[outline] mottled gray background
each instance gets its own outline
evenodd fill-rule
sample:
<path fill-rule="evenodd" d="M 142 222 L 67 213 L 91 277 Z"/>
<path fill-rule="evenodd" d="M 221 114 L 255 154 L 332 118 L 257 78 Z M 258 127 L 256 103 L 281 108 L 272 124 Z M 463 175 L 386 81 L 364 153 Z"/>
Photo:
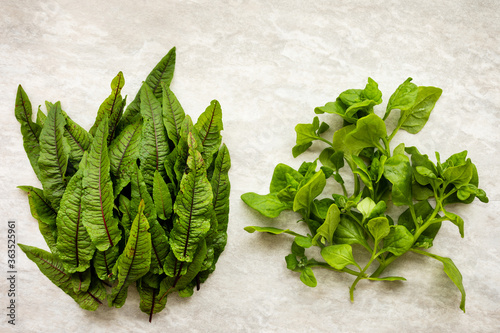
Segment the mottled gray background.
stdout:
<path fill-rule="evenodd" d="M 148 72 L 171 47 L 177 46 L 177 65 L 172 87 L 187 112 L 195 119 L 213 99 L 219 99 L 224 111 L 224 142 L 229 146 L 232 158 L 232 194 L 228 245 L 213 275 L 191 299 L 170 297 L 165 311 L 155 316 L 152 325 L 138 308 L 138 294 L 132 286 L 123 309 L 101 308 L 93 313 L 82 310 L 71 299 L 49 282 L 19 250 L 18 257 L 17 332 L 161 332 L 498 332 L 500 328 L 499 180 L 500 79 L 500 1 L 445 1 L 159 1 L 125 1 L 3 0 L 0 5 L 0 157 L 0 219 L 0 309 L 7 307 L 6 284 L 6 220 L 16 219 L 18 242 L 46 248 L 29 211 L 27 197 L 16 185 L 39 185 L 25 155 L 14 109 L 16 87 L 21 82 L 35 108 L 46 100 L 61 101 L 64 109 L 85 128 L 90 128 L 99 105 L 108 96 L 110 80 L 121 70 L 127 80 L 122 93 L 134 96 Z M 467 314 L 459 311 L 460 294 L 435 260 L 410 254 L 396 262 L 387 274 L 406 276 L 407 282 L 381 283 L 359 282 L 352 304 L 347 294 L 352 277 L 317 269 L 318 286 L 310 289 L 300 282 L 297 274 L 287 270 L 283 257 L 289 253 L 290 240 L 287 236 L 251 235 L 242 230 L 244 226 L 274 224 L 302 230 L 293 214 L 284 214 L 274 221 L 260 217 L 244 205 L 239 196 L 248 190 L 266 194 L 273 168 L 279 161 L 295 166 L 315 155 L 308 153 L 295 160 L 290 153 L 295 140 L 294 124 L 312 121 L 314 108 L 334 99 L 342 90 L 364 87 L 368 75 L 378 82 L 385 101 L 375 111 L 382 115 L 389 95 L 410 75 L 416 84 L 439 86 L 444 92 L 426 127 L 417 136 L 401 132 L 394 141 L 403 141 L 432 156 L 437 149 L 444 158 L 465 148 L 478 167 L 481 187 L 487 191 L 491 202 L 487 205 L 477 202 L 454 210 L 465 219 L 465 239 L 461 239 L 456 226 L 446 222 L 431 252 L 452 258 L 462 272 L 467 293 Z M 5 310 L 0 310 L 0 331 L 13 328 L 6 324 Z M 321 150 L 321 143 L 313 145 L 313 153 Z"/>

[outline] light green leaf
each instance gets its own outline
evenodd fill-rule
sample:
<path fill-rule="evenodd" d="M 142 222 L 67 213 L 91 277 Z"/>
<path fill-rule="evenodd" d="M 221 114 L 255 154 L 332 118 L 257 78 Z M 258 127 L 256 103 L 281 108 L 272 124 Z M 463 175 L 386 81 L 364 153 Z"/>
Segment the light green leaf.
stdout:
<path fill-rule="evenodd" d="M 15 104 L 15 117 L 21 125 L 21 132 L 23 136 L 23 145 L 31 165 L 36 175 L 40 180 L 40 170 L 38 165 L 38 161 L 40 153 L 39 137 L 43 127 L 38 123 L 32 122 L 32 105 L 26 93 L 20 84 L 18 87 Z"/>
<path fill-rule="evenodd" d="M 43 127 L 43 125 L 45 121 L 47 116 L 45 115 L 41 109 L 41 106 L 39 106 L 37 111 L 35 123 L 41 127 Z M 41 128 L 40 129 L 41 131 Z"/>
<path fill-rule="evenodd" d="M 393 109 L 398 109 L 404 111 L 409 110 L 415 104 L 417 97 L 418 90 L 418 86 L 412 83 L 411 82 L 412 78 L 410 76 L 405 82 L 400 85 L 390 98 L 388 102 L 385 114 L 383 119 L 385 120 Z"/>
<path fill-rule="evenodd" d="M 113 273 L 117 275 L 118 283 L 113 288 L 110 296 L 108 300 L 109 306 L 120 307 L 124 304 L 127 296 L 128 286 L 142 277 L 149 271 L 151 259 L 151 234 L 148 232 L 149 226 L 148 220 L 144 214 L 144 203 L 141 202 L 137 215 L 132 224 L 129 237 L 122 254 L 119 257 L 113 269 Z"/>
<path fill-rule="evenodd" d="M 293 179 L 299 183 L 305 177 L 290 166 L 280 163 L 275 167 L 270 185 L 270 193 L 277 192 L 285 188 L 289 185 L 289 181 L 287 179 L 287 174 L 293 178 Z"/>
<path fill-rule="evenodd" d="M 317 285 L 317 281 L 314 274 L 313 270 L 309 267 L 304 267 L 304 268 L 301 272 L 300 276 L 300 280 L 306 285 L 310 287 L 316 287 Z"/>
<path fill-rule="evenodd" d="M 443 178 L 448 182 L 454 184 L 458 188 L 464 185 L 466 185 L 471 181 L 473 174 L 473 166 L 471 160 L 468 158 L 465 164 L 455 166 L 451 166 L 446 168 L 443 173 Z"/>
<path fill-rule="evenodd" d="M 317 129 L 313 124 L 298 124 L 295 126 L 295 130 L 297 134 L 296 141 L 296 145 L 301 146 L 302 146 L 311 142 L 319 139 L 319 137 L 316 133 Z"/>
<path fill-rule="evenodd" d="M 322 169 L 310 178 L 308 182 L 305 184 L 298 190 L 294 200 L 293 207 L 293 211 L 298 211 L 304 208 L 308 213 L 312 202 L 317 196 L 321 194 L 326 184 L 326 179 Z"/>
<path fill-rule="evenodd" d="M 377 217 L 370 219 L 367 223 L 367 227 L 370 232 L 374 238 L 376 243 L 381 240 L 385 238 L 389 233 L 390 231 L 390 227 L 388 219 L 385 217 Z"/>
<path fill-rule="evenodd" d="M 323 258 L 329 265 L 338 270 L 342 270 L 344 268 L 348 265 L 357 265 L 352 254 L 352 249 L 351 245 L 347 244 L 335 244 L 337 245 L 332 245 L 325 247 L 321 250 L 321 255 Z"/>
<path fill-rule="evenodd" d="M 324 223 L 317 229 L 316 234 L 312 240 L 313 245 L 319 246 L 318 244 L 320 237 L 324 238 L 330 245 L 333 244 L 333 236 L 337 227 L 340 222 L 340 210 L 336 204 L 331 204 L 328 210 Z"/>
<path fill-rule="evenodd" d="M 259 232 L 263 232 L 272 234 L 276 235 L 284 233 L 290 234 L 295 236 L 299 236 L 303 237 L 303 236 L 295 232 L 288 229 L 282 229 L 271 227 L 270 227 L 249 226 L 248 226 L 244 228 L 244 230 L 250 233 L 252 233 L 256 231 Z"/>
<path fill-rule="evenodd" d="M 64 128 L 66 122 L 62 114 L 60 103 L 58 101 L 49 111 L 40 135 L 40 155 L 38 161 L 38 165 L 40 169 L 40 180 L 42 184 L 45 196 L 52 204 L 55 209 L 59 209 L 59 204 L 67 183 L 65 176 L 66 170 L 68 165 L 68 161 L 70 148 L 64 135 Z"/>
<path fill-rule="evenodd" d="M 407 110 L 402 110 L 398 124 L 401 124 L 401 128 L 412 134 L 418 133 L 425 125 L 437 101 L 443 92 L 440 88 L 432 87 L 425 87 L 419 86 L 417 96 L 413 106 Z"/>
<path fill-rule="evenodd" d="M 403 277 L 391 276 L 387 277 L 379 278 L 371 277 L 367 277 L 368 280 L 377 281 L 405 281 L 407 280 Z"/>
<path fill-rule="evenodd" d="M 386 127 L 383 120 L 375 114 L 371 114 L 361 118 L 356 122 L 356 129 L 347 134 L 345 140 L 345 145 L 350 149 L 346 150 L 343 150 L 346 155 L 349 151 L 353 155 L 358 155 L 361 150 L 368 147 L 381 147 L 380 140 L 387 136 Z"/>
<path fill-rule="evenodd" d="M 292 149 L 292 154 L 294 158 L 295 158 L 305 152 L 308 148 L 312 146 L 312 142 L 307 143 L 302 145 L 295 145 Z"/>
<path fill-rule="evenodd" d="M 118 227 L 118 221 L 113 215 L 113 202 L 114 198 L 113 193 L 112 182 L 110 176 L 110 164 L 107 145 L 108 129 L 107 118 L 104 118 L 97 130 L 86 159 L 86 163 L 82 163 L 81 168 L 84 168 L 83 173 L 83 191 L 82 206 L 83 210 L 82 221 L 97 249 L 104 251 L 110 247 L 116 245 L 121 238 L 121 233 Z"/>
<path fill-rule="evenodd" d="M 363 91 L 363 97 L 374 102 L 378 105 L 382 102 L 382 92 L 379 90 L 378 85 L 373 79 L 369 77 L 368 82 L 365 87 Z"/>
<path fill-rule="evenodd" d="M 57 217 L 57 224 L 58 234 L 57 243 L 58 255 L 68 273 L 81 272 L 87 270 L 90 266 L 90 262 L 93 257 L 95 251 L 95 247 L 92 242 L 88 233 L 82 223 L 82 200 L 83 188 L 82 184 L 83 170 L 79 170 L 70 180 L 61 201 L 61 205 Z"/>
<path fill-rule="evenodd" d="M 213 210 L 213 194 L 211 186 L 206 175 L 206 169 L 200 153 L 195 148 L 195 138 L 190 134 L 189 145 L 189 156 L 187 161 L 187 165 L 189 172 L 185 173 L 180 184 L 180 190 L 176 198 L 174 205 L 174 212 L 179 217 L 178 221 L 174 225 L 170 235 L 170 242 L 171 248 L 178 260 L 183 261 L 191 262 L 199 242 L 205 237 L 210 228 L 210 221 Z"/>
<path fill-rule="evenodd" d="M 278 216 L 283 211 L 292 208 L 291 205 L 281 202 L 278 197 L 276 193 L 270 193 L 266 195 L 262 195 L 252 192 L 242 194 L 241 198 L 246 204 L 257 211 L 261 214 L 265 216 L 270 218 L 274 218 Z"/>
<path fill-rule="evenodd" d="M 459 216 L 453 213 L 447 211 L 443 211 L 446 217 L 454 224 L 459 228 L 459 231 L 462 238 L 464 237 L 464 220 Z"/>

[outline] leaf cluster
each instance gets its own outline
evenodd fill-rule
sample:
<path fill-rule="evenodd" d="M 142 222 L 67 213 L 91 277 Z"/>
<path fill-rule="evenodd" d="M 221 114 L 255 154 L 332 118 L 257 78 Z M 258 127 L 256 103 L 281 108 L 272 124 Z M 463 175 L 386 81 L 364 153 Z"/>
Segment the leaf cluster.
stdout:
<path fill-rule="evenodd" d="M 248 232 L 266 232 L 274 235 L 285 233 L 294 236 L 290 254 L 285 258 L 287 266 L 292 271 L 299 272 L 301 281 L 312 288 L 318 285 L 312 269 L 319 267 L 350 274 L 356 277 L 350 288 L 351 301 L 357 283 L 361 280 L 393 281 L 406 279 L 396 276 L 379 277 L 388 265 L 409 251 L 433 258 L 441 262 L 446 273 L 462 293 L 460 308 L 465 311 L 465 291 L 462 284 L 462 276 L 451 259 L 430 253 L 424 250 L 431 248 L 443 221 L 450 221 L 458 227 L 460 235 L 464 237 L 464 220 L 451 211 L 451 204 L 469 204 L 476 198 L 483 202 L 489 202 L 485 192 L 478 187 L 478 171 L 465 151 L 453 155 L 442 162 L 437 151 L 435 162 L 416 148 L 399 144 L 393 150 L 390 145 L 395 134 L 401 129 L 413 134 L 417 133 L 423 128 L 442 92 L 440 88 L 415 85 L 410 77 L 390 96 L 383 119 L 374 112 L 374 107 L 382 102 L 382 95 L 376 82 L 370 78 L 364 89 L 350 89 L 343 92 L 334 101 L 315 109 L 316 114 L 328 113 L 342 118 L 342 126 L 336 129 L 330 139 L 324 137 L 329 125 L 315 117 L 311 124 L 298 124 L 295 128 L 297 139 L 292 151 L 294 157 L 299 156 L 316 141 L 326 145 L 315 161 L 303 163 L 298 170 L 284 164 L 278 164 L 274 170 L 270 186 L 270 193 L 263 195 L 251 192 L 243 194 L 241 198 L 246 204 L 266 217 L 275 218 L 284 210 L 293 210 L 301 215 L 300 221 L 307 225 L 310 233 L 302 235 L 289 229 L 284 230 L 271 227 L 250 226 L 245 228 Z M 393 110 L 399 110 L 399 116 L 396 126 L 389 135 L 386 122 Z M 312 258 L 305 250 L 311 247 L 319 247 L 322 261 Z M 403 207 L 404 211 L 398 217 L 388 213 L 391 205 Z M 325 193 L 326 182 L 333 182 L 340 193 Z M 365 249 L 357 259 L 353 254 L 353 245 Z M 351 174 L 353 188 L 348 190 L 343 180 Z M 369 274 L 372 263 L 377 263 L 378 267 Z"/>
<path fill-rule="evenodd" d="M 47 115 L 39 108 L 34 122 L 31 103 L 23 88 L 19 86 L 16 99 L 15 115 L 21 126 L 25 151 L 42 187 L 20 186 L 28 195 L 31 212 L 50 251 L 22 244 L 18 245 L 50 280 L 76 301 L 82 308 L 94 311 L 106 299 L 110 307 L 121 307 L 125 303 L 129 285 L 135 285 L 140 295 L 140 310 L 151 316 L 164 308 L 169 294 L 177 292 L 184 297 L 191 296 L 215 269 L 216 263 L 226 244 L 229 207 L 229 181 L 230 157 L 220 133 L 223 128 L 221 106 L 216 100 L 212 101 L 194 124 L 170 88 L 175 66 L 176 53 L 174 47 L 153 69 L 132 102 L 126 106 L 126 98 L 120 94 L 125 81 L 121 72 L 111 81 L 111 94 L 99 107 L 94 125 L 87 131 L 77 124 L 62 110 L 60 102 L 54 103 L 46 102 Z"/>

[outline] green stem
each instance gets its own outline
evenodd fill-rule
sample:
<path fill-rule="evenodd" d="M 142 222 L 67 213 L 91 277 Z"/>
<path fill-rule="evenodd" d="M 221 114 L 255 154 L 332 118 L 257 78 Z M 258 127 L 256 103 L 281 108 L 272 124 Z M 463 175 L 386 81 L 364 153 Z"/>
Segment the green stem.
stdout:
<path fill-rule="evenodd" d="M 390 145 L 389 139 L 386 137 L 381 139 L 384 143 L 385 149 L 385 156 L 386 154 L 388 158 L 391 156 Z"/>
<path fill-rule="evenodd" d="M 417 230 L 419 227 L 418 219 L 417 219 L 413 202 L 411 202 L 409 206 L 409 209 L 415 226 L 415 230 Z"/>
<path fill-rule="evenodd" d="M 371 277 L 375 277 L 375 278 L 379 277 L 381 273 L 385 270 L 386 267 L 396 259 L 399 257 L 395 256 L 392 256 L 387 258 L 385 258 L 383 262 L 379 266 L 370 276 Z"/>
<path fill-rule="evenodd" d="M 321 137 L 318 137 L 318 140 L 322 141 L 326 143 L 331 146 L 333 146 L 333 143 Z"/>
<path fill-rule="evenodd" d="M 358 272 L 357 272 L 346 267 L 341 270 L 336 269 L 331 266 L 327 263 L 326 263 L 318 262 L 320 263 L 312 264 L 307 265 L 310 267 L 319 267 L 327 269 L 334 271 L 340 272 L 344 272 L 355 276 L 358 276 L 362 273 Z"/>
<path fill-rule="evenodd" d="M 354 290 L 357 284 L 361 279 L 365 279 L 366 277 L 365 271 L 369 268 L 373 261 L 377 258 L 378 254 L 376 254 L 373 252 L 372 256 L 369 261 L 361 271 L 353 283 L 350 288 L 350 298 L 352 303 L 354 300 Z"/>

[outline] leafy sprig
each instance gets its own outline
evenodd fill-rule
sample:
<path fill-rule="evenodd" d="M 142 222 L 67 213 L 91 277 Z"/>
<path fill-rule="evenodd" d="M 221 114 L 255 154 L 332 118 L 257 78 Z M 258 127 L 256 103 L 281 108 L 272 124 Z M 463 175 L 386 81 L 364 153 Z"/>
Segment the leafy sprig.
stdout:
<path fill-rule="evenodd" d="M 292 210 L 302 215 L 300 220 L 308 226 L 310 233 L 303 235 L 289 229 L 284 230 L 272 227 L 249 226 L 244 229 L 250 232 L 258 231 L 276 235 L 284 233 L 294 236 L 290 254 L 285 257 L 287 268 L 300 274 L 300 281 L 313 288 L 317 285 L 313 269 L 322 268 L 352 274 L 355 278 L 350 288 L 350 297 L 353 301 L 355 288 L 361 280 L 389 281 L 406 280 L 398 276 L 381 276 L 385 269 L 394 261 L 409 251 L 430 257 L 443 263 L 444 270 L 462 294 L 460 308 L 465 312 L 465 293 L 460 272 L 451 259 L 424 251 L 431 248 L 443 221 L 450 221 L 458 227 L 460 235 L 464 238 L 464 220 L 450 209 L 450 204 L 469 204 L 476 198 L 483 202 L 489 202 L 485 192 L 478 187 L 478 171 L 467 155 L 467 151 L 454 154 L 442 163 L 437 152 L 435 163 L 415 147 L 407 147 L 402 143 L 393 148 L 391 144 L 395 136 L 401 129 L 413 134 L 417 133 L 423 128 L 442 92 L 440 88 L 415 85 L 410 77 L 390 96 L 383 119 L 375 113 L 374 107 L 382 103 L 382 95 L 376 82 L 370 78 L 364 89 L 350 89 L 341 93 L 336 100 L 314 110 L 316 114 L 328 113 L 342 118 L 344 124 L 335 130 L 330 140 L 323 134 L 331 127 L 316 116 L 310 124 L 298 124 L 295 128 L 297 135 L 296 144 L 292 150 L 293 157 L 297 157 L 318 141 L 326 145 L 315 161 L 303 163 L 298 170 L 284 164 L 278 164 L 273 173 L 269 194 L 262 195 L 251 192 L 242 195 L 242 201 L 266 217 L 275 218 L 284 210 Z M 386 122 L 393 110 L 400 110 L 397 124 L 389 134 Z M 353 178 L 353 188 L 348 190 L 340 171 L 347 165 Z M 325 185 L 330 181 L 340 184 L 341 193 L 324 193 Z M 305 249 L 319 246 L 322 260 L 311 258 Z M 388 215 L 390 204 L 407 208 L 398 216 Z M 366 259 L 361 260 L 353 255 L 353 245 L 365 249 Z"/>

